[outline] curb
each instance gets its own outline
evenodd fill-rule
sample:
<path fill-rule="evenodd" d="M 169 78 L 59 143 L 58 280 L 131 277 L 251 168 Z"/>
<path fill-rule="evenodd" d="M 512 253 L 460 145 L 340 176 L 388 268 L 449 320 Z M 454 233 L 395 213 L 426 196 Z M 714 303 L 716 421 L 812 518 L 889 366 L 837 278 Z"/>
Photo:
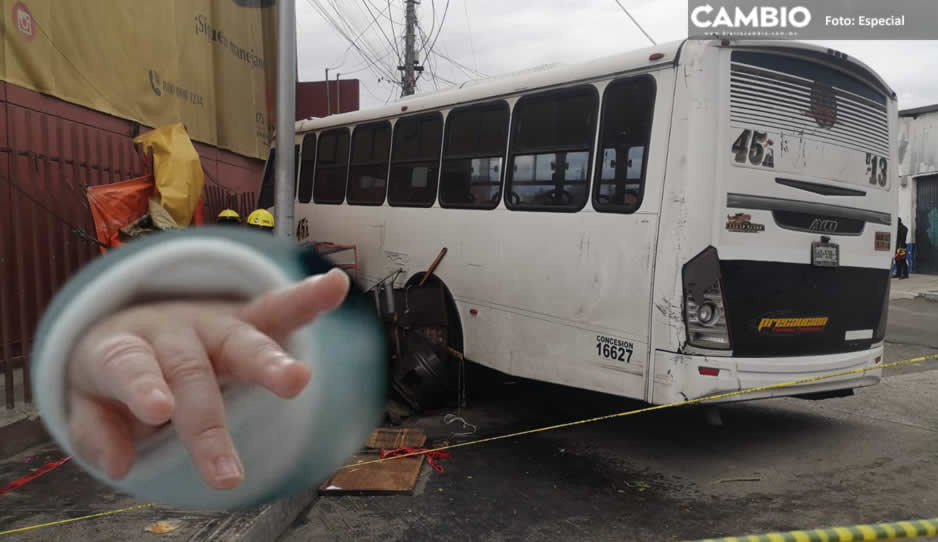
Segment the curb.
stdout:
<path fill-rule="evenodd" d="M 232 542 L 269 542 L 277 540 L 290 526 L 300 513 L 318 498 L 318 488 L 256 508 L 232 513 L 224 517 L 211 520 L 189 538 L 189 542 L 217 541 Z"/>
<path fill-rule="evenodd" d="M 929 301 L 938 302 L 938 291 L 930 291 L 928 292 L 919 293 L 917 297 L 923 298 Z"/>

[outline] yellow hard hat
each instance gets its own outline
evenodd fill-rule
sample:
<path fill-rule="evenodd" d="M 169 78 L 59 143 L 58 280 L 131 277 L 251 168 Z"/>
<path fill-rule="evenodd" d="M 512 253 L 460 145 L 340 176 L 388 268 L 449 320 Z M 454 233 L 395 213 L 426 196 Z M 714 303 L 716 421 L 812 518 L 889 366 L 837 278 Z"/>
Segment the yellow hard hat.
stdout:
<path fill-rule="evenodd" d="M 262 209 L 257 209 L 250 214 L 247 221 L 248 226 L 257 228 L 270 229 L 274 228 L 274 218 L 272 214 L 266 210 Z"/>
<path fill-rule="evenodd" d="M 223 224 L 241 224 L 241 219 L 238 213 L 231 209 L 225 209 L 219 213 L 216 219 L 216 223 Z"/>

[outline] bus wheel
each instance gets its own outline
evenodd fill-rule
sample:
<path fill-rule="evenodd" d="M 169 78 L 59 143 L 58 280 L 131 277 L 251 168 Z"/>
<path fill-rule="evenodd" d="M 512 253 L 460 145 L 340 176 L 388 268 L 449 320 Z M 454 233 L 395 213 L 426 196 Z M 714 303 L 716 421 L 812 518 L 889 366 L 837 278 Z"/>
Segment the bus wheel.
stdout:
<path fill-rule="evenodd" d="M 456 404 L 459 400 L 460 384 L 465 382 L 462 353 L 463 339 L 461 324 L 454 300 L 446 285 L 437 277 L 432 275 L 419 287 L 424 274 L 418 273 L 409 279 L 401 291 L 401 301 L 397 307 L 396 343 L 400 344 L 400 355 L 392 366 L 392 386 L 398 395 L 417 411 L 445 406 L 450 403 Z"/>

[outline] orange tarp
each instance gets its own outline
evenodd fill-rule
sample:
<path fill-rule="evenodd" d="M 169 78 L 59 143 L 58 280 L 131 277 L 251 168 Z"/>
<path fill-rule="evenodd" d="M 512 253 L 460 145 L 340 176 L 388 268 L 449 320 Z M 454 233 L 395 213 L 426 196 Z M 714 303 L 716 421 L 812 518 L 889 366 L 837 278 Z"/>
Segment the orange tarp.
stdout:
<path fill-rule="evenodd" d="M 97 238 L 105 246 L 100 249 L 105 253 L 107 249 L 121 246 L 120 229 L 130 225 L 148 213 L 148 200 L 156 191 L 153 175 L 149 175 L 121 182 L 88 187 L 87 196 L 93 217 Z M 200 198 L 192 218 L 192 224 L 200 226 L 203 222 L 203 209 L 204 199 Z"/>
<path fill-rule="evenodd" d="M 119 230 L 131 224 L 148 212 L 148 201 L 155 189 L 155 182 L 151 175 L 117 183 L 87 187 L 87 196 L 93 217 L 97 237 L 100 242 L 107 247 L 120 247 Z M 101 247 L 102 253 L 106 251 L 106 247 Z"/>

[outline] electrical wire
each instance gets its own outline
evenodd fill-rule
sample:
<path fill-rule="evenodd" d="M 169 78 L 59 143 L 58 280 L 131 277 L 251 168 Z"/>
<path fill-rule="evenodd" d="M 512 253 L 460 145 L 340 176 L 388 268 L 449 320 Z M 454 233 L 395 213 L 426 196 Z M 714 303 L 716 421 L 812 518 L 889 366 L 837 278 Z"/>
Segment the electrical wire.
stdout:
<path fill-rule="evenodd" d="M 385 65 L 375 60 L 378 55 L 370 44 L 368 44 L 367 40 L 361 39 L 361 44 L 358 43 L 359 39 L 353 39 L 342 25 L 355 31 L 336 5 L 332 3 L 333 9 L 337 10 L 335 16 L 317 0 L 307 0 L 309 4 L 321 14 L 326 21 L 348 41 L 352 47 L 356 49 L 360 56 L 370 64 L 373 68 L 372 72 L 376 78 L 391 76 L 393 77 L 393 72 Z M 364 30 L 358 38 L 364 37 Z"/>
<path fill-rule="evenodd" d="M 397 90 L 393 87 L 392 86 L 391 91 L 388 96 L 384 101 L 385 104 L 389 103 L 391 99 L 393 96 L 395 90 Z"/>
<path fill-rule="evenodd" d="M 471 78 L 487 78 L 489 75 L 473 69 L 466 65 L 439 51 L 434 51 L 434 55 L 435 55 L 449 62 L 459 68 Z"/>
<path fill-rule="evenodd" d="M 365 89 L 376 101 L 380 101 L 381 100 L 367 85 L 366 86 L 362 80 L 358 80 L 361 87 L 365 88 Z M 392 93 L 394 89 L 392 85 Z"/>
<path fill-rule="evenodd" d="M 444 9 L 441 19 L 439 29 L 437 29 L 436 36 L 433 40 L 429 47 L 427 51 L 427 58 L 433 50 L 433 49 L 443 29 L 448 11 L 450 0 L 447 0 Z M 432 36 L 432 27 L 430 36 Z"/>
<path fill-rule="evenodd" d="M 657 45 L 655 40 L 648 34 L 638 22 L 630 13 L 619 0 L 614 0 L 618 5 L 625 13 L 631 20 L 634 24 L 645 36 L 653 45 Z"/>
<path fill-rule="evenodd" d="M 375 59 L 380 55 L 375 53 L 366 40 L 362 39 L 360 46 L 349 34 L 343 26 L 341 20 L 348 24 L 347 20 L 339 11 L 335 14 L 340 18 L 337 20 L 328 9 L 321 4 L 319 0 L 306 0 L 341 36 L 345 38 L 364 60 L 371 66 L 371 70 L 376 79 L 386 78 L 393 81 L 396 78 L 392 70 L 386 65 Z M 360 35 L 364 37 L 364 32 Z"/>
<path fill-rule="evenodd" d="M 463 0 L 464 9 L 465 13 L 465 20 L 468 32 L 470 47 L 473 57 L 474 64 L 476 73 L 478 71 L 478 62 L 474 45 L 473 35 L 471 26 L 470 22 L 470 18 L 468 4 L 468 0 Z"/>
<path fill-rule="evenodd" d="M 379 22 L 377 17 L 371 9 L 370 4 L 367 0 L 362 0 L 362 3 L 372 18 L 372 22 L 376 24 L 382 35 L 391 46 L 400 61 L 401 55 L 396 40 L 392 40 L 389 38 L 384 30 L 383 25 Z M 393 34 L 393 23 L 392 25 L 392 36 Z"/>
<path fill-rule="evenodd" d="M 0 180 L 7 182 L 10 186 L 31 202 L 37 207 L 42 210 L 65 226 L 70 228 L 71 232 L 81 239 L 92 243 L 105 248 L 107 245 L 102 243 L 95 237 L 91 235 L 83 228 L 75 226 L 70 222 L 54 211 L 50 209 L 36 199 L 30 194 L 11 179 L 5 176 L 0 176 Z"/>
<path fill-rule="evenodd" d="M 424 60 L 424 64 L 430 75 L 436 89 L 439 90 L 439 83 L 434 68 L 430 61 L 430 57 L 426 56 Z M 426 50 L 428 38 L 418 21 L 417 29 L 422 41 L 424 50 Z M 418 80 L 423 73 L 424 72 L 419 72 L 416 80 Z"/>

